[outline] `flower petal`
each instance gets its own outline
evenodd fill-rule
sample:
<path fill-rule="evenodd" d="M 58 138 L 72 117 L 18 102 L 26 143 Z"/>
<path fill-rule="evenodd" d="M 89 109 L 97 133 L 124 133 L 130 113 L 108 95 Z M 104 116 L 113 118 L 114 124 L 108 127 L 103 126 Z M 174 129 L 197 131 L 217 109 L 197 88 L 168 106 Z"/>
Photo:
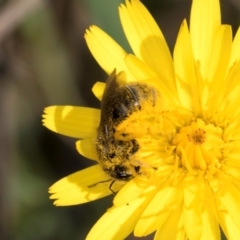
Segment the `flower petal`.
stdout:
<path fill-rule="evenodd" d="M 98 158 L 95 147 L 95 139 L 91 138 L 92 139 L 86 139 L 80 140 L 76 142 L 76 147 L 79 153 L 83 156 L 89 159 L 98 161 Z"/>
<path fill-rule="evenodd" d="M 154 240 L 170 239 L 179 240 L 185 240 L 187 239 L 185 230 L 184 229 L 183 220 L 183 216 L 182 205 L 179 205 L 181 206 L 171 211 L 171 213 L 160 229 L 158 229 L 155 235 Z M 174 228 L 174 232 L 173 230 Z"/>
<path fill-rule="evenodd" d="M 215 204 L 217 209 L 217 213 L 220 220 L 221 226 L 226 235 L 231 235 L 230 230 L 231 232 L 231 226 L 228 225 L 229 221 L 236 224 L 233 224 L 238 227 L 238 232 L 240 232 L 240 224 L 239 220 L 240 212 L 240 204 L 239 206 L 240 198 L 240 193 L 239 191 L 229 179 L 228 176 L 223 173 L 219 171 L 215 178 L 210 181 L 210 185 L 215 195 L 215 199 L 216 203 Z M 240 235 L 236 235 L 234 236 L 238 236 Z"/>
<path fill-rule="evenodd" d="M 66 106 L 52 106 L 44 109 L 43 120 L 43 125 L 54 132 L 62 134 L 70 137 L 77 138 L 88 138 L 96 135 L 97 129 L 99 125 L 100 121 L 100 110 L 98 109 L 84 107 Z"/>
<path fill-rule="evenodd" d="M 228 66 L 230 69 L 235 62 L 240 60 L 240 27 L 239 27 L 233 41 L 232 46 L 231 55 L 229 63 L 229 66 Z"/>
<path fill-rule="evenodd" d="M 219 0 L 194 0 L 192 3 L 190 22 L 190 30 L 193 49 L 194 56 L 196 61 L 200 61 L 201 72 L 204 79 L 206 78 L 207 73 L 209 66 L 210 59 L 212 55 L 212 49 L 216 33 L 220 25 L 221 21 L 221 16 L 220 9 Z"/>
<path fill-rule="evenodd" d="M 151 15 L 141 2 L 137 0 L 132 0 L 131 2 L 127 0 L 126 2 L 126 6 L 122 4 L 119 8 L 120 17 L 123 28 L 130 45 L 134 52 L 136 56 L 149 66 L 157 75 L 161 76 L 163 71 L 164 71 L 167 80 L 163 83 L 174 92 L 176 91 L 174 80 L 174 74 L 172 58 L 166 42 L 163 35 L 155 21 Z"/>
<path fill-rule="evenodd" d="M 135 78 L 135 81 L 141 80 L 145 80 L 151 78 L 151 77 L 155 78 L 158 76 L 152 71 L 153 70 L 149 67 L 143 62 L 138 58 L 135 56 L 131 54 L 128 54 L 125 59 L 126 64 L 128 68 L 131 72 Z"/>
<path fill-rule="evenodd" d="M 236 239 L 236 236 L 240 236 L 240 229 L 235 223 L 232 218 L 232 217 L 227 214 L 218 214 L 219 222 L 224 233 L 226 237 L 226 239 Z M 220 211 L 222 211 L 221 209 Z"/>
<path fill-rule="evenodd" d="M 142 193 L 150 183 L 149 180 L 141 177 L 135 177 L 135 178 L 127 183 L 118 193 L 114 199 L 114 206 L 119 207 L 117 206 L 121 206 L 127 204 L 141 195 Z"/>
<path fill-rule="evenodd" d="M 236 236 L 240 236 L 240 231 L 239 222 L 237 219 L 239 215 L 239 210 L 235 211 L 239 206 L 239 199 L 233 200 L 234 197 L 236 197 L 236 193 L 239 195 L 239 191 L 236 192 L 236 188 L 231 184 L 230 186 L 229 183 L 226 190 L 226 186 L 224 190 L 219 192 L 221 196 L 216 198 L 216 205 L 215 203 L 216 209 L 217 217 L 223 231 L 227 238 L 228 239 L 236 239 Z M 214 192 L 218 189 L 221 183 L 222 182 L 216 181 L 215 182 L 211 182 L 211 188 L 212 186 Z M 227 197 L 225 195 L 220 192 L 226 192 Z M 218 197 L 218 191 L 217 193 L 216 191 L 217 195 Z"/>
<path fill-rule="evenodd" d="M 135 236 L 145 236 L 155 231 L 159 228 L 161 228 L 163 223 L 165 222 L 171 211 L 172 206 L 176 207 L 175 206 L 176 201 L 179 197 L 180 190 L 176 187 L 172 187 L 169 180 L 167 180 L 163 186 L 157 188 L 156 194 L 155 195 L 144 211 L 135 228 L 134 233 Z"/>
<path fill-rule="evenodd" d="M 98 63 L 108 75 L 109 74 L 115 69 L 116 69 L 116 73 L 120 73 L 118 72 L 123 71 L 127 74 L 127 79 L 133 79 L 133 77 L 126 66 L 124 59 L 125 58 L 127 54 L 122 47 L 115 42 L 112 38 L 99 28 L 96 26 L 91 26 L 89 30 L 87 30 L 85 36 L 84 36 L 87 43 L 89 49 L 94 57 Z"/>
<path fill-rule="evenodd" d="M 195 70 L 195 64 L 192 50 L 190 37 L 186 20 L 184 20 L 182 24 L 179 32 L 174 50 L 174 63 L 176 78 L 177 87 L 180 101 L 183 106 L 189 109 L 194 109 L 197 115 L 200 110 L 199 100 L 200 96 L 199 95 L 200 87 L 197 83 L 196 75 Z"/>
<path fill-rule="evenodd" d="M 212 48 L 212 54 L 210 58 L 209 66 L 208 67 L 207 80 L 211 82 L 213 81 L 214 87 L 218 85 L 223 86 L 220 83 L 222 82 L 226 74 L 226 69 L 228 65 L 232 44 L 232 31 L 230 26 L 226 25 L 222 25 L 218 30 L 214 39 L 214 44 Z"/>
<path fill-rule="evenodd" d="M 202 227 L 201 213 L 202 197 L 201 192 L 202 184 L 203 180 L 201 176 L 197 177 L 189 174 L 185 179 L 184 196 L 184 213 L 183 217 L 185 230 L 189 239 L 200 239 L 201 235 Z"/>
<path fill-rule="evenodd" d="M 240 60 L 237 60 L 239 61 L 234 62 L 230 69 L 229 69 L 225 80 L 225 84 L 223 87 L 223 88 L 225 91 L 225 96 L 223 97 L 227 98 L 229 97 L 234 103 L 236 99 L 235 100 L 236 96 L 238 99 L 239 95 L 239 80 L 240 64 Z M 234 111 L 235 113 L 236 109 L 236 107 Z M 238 93 L 234 95 L 234 93 Z"/>
<path fill-rule="evenodd" d="M 202 175 L 198 176 L 189 176 L 185 179 L 186 181 L 186 186 L 184 190 L 184 199 L 185 203 L 184 210 L 184 222 L 187 235 L 190 239 L 199 239 L 203 240 L 207 239 L 220 240 L 220 231 L 218 222 L 216 218 L 215 209 L 215 204 L 214 199 L 212 195 L 212 191 L 209 187 L 209 185 L 204 183 Z M 190 219 L 192 224 L 189 224 Z M 194 230 L 192 227 L 194 224 Z"/>
<path fill-rule="evenodd" d="M 109 187 L 111 180 L 105 173 L 102 169 L 100 165 L 96 165 L 74 173 L 60 180 L 54 184 L 49 188 L 49 193 L 51 193 L 50 199 L 58 199 L 53 203 L 57 206 L 64 206 L 80 204 L 87 202 L 96 200 L 102 198 L 111 194 Z M 122 186 L 116 182 L 113 184 L 114 190 L 118 191 Z"/>
<path fill-rule="evenodd" d="M 106 84 L 102 82 L 96 82 L 92 88 L 92 91 L 97 98 L 101 101 L 102 99 L 103 94 Z"/>
<path fill-rule="evenodd" d="M 138 198 L 129 203 L 129 204 L 118 207 L 113 207 L 106 212 L 98 221 L 93 227 L 87 236 L 86 240 L 107 239 L 116 240 L 121 239 L 125 239 L 133 230 L 136 223 L 145 207 L 151 199 L 154 192 L 151 188 L 148 188 L 146 194 L 140 198 Z"/>
<path fill-rule="evenodd" d="M 209 239 L 216 240 L 221 240 L 220 230 L 218 220 L 217 222 L 216 216 L 214 210 L 214 206 L 212 202 L 209 203 L 209 198 L 204 205 L 202 209 L 202 227 L 201 240 Z M 211 199 L 210 197 L 210 201 L 213 201 L 212 197 Z"/>
<path fill-rule="evenodd" d="M 210 81 L 209 88 L 212 95 L 213 96 L 209 96 L 208 103 L 207 102 L 208 108 L 208 114 L 207 118 L 213 116 L 216 111 L 216 108 L 221 105 L 223 98 L 225 90 L 224 86 L 227 68 L 231 51 L 232 41 L 232 34 L 231 27 L 226 25 L 221 25 L 218 30 L 215 37 L 214 41 L 214 45 L 212 49 L 212 55 L 210 58 L 209 67 L 208 72 L 206 78 L 209 83 Z"/>

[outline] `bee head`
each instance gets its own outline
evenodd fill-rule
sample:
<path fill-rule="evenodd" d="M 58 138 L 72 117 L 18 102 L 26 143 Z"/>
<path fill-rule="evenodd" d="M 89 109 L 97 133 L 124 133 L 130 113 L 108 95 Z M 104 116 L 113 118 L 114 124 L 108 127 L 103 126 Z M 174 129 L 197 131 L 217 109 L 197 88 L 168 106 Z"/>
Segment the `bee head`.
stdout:
<path fill-rule="evenodd" d="M 115 165 L 110 168 L 104 169 L 104 170 L 108 175 L 114 179 L 122 181 L 128 181 L 133 178 L 133 174 L 130 169 L 126 166 L 122 165 Z"/>

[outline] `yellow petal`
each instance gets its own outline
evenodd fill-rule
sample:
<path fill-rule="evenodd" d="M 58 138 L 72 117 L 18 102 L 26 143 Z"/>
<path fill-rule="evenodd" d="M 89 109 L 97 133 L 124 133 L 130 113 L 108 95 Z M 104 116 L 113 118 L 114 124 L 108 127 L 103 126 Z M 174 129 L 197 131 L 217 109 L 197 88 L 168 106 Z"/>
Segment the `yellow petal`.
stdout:
<path fill-rule="evenodd" d="M 229 66 L 228 66 L 230 69 L 235 62 L 240 60 L 240 27 L 239 27 L 233 41 L 232 46 L 231 55 L 229 63 Z"/>
<path fill-rule="evenodd" d="M 227 25 L 222 25 L 218 30 L 214 39 L 214 43 L 211 54 L 210 61 L 208 68 L 207 80 L 211 82 L 213 81 L 214 83 L 214 87 L 217 87 L 218 85 L 223 86 L 220 83 L 222 82 L 224 78 L 226 73 L 226 69 L 228 65 L 232 44 L 232 34 L 231 27 Z"/>
<path fill-rule="evenodd" d="M 233 177 L 232 183 L 233 182 L 235 186 L 240 186 L 240 165 L 239 158 L 240 156 L 236 157 L 238 158 L 230 158 L 230 157 L 226 159 L 227 161 L 227 167 L 226 171 L 229 176 Z M 237 151 L 237 154 L 235 155 L 240 155 Z"/>
<path fill-rule="evenodd" d="M 126 5 L 121 5 L 119 9 L 120 17 L 123 28 L 130 45 L 134 52 L 136 56 L 149 66 L 157 75 L 161 76 L 163 71 L 169 81 L 164 83 L 173 91 L 176 91 L 174 80 L 174 74 L 172 58 L 166 42 L 163 35 L 158 26 L 151 15 L 141 2 L 137 0 L 132 0 L 131 2 L 127 0 Z"/>
<path fill-rule="evenodd" d="M 92 91 L 97 98 L 101 101 L 102 99 L 103 94 L 105 87 L 106 84 L 102 82 L 96 82 L 92 88 Z"/>
<path fill-rule="evenodd" d="M 186 240 L 187 238 L 186 233 L 184 229 L 183 220 L 183 215 L 182 206 L 180 203 L 180 207 L 177 208 L 171 211 L 171 213 L 160 229 L 158 229 L 155 235 L 154 240 L 172 239 L 177 240 Z"/>
<path fill-rule="evenodd" d="M 201 206 L 202 198 L 201 191 L 203 179 L 200 175 L 199 178 L 191 175 L 187 175 L 189 176 L 185 178 L 184 199 L 184 213 L 183 217 L 185 230 L 189 239 L 200 239 L 201 235 L 202 228 L 201 211 Z"/>
<path fill-rule="evenodd" d="M 91 138 L 92 139 L 86 139 L 77 141 L 76 143 L 76 147 L 79 153 L 85 157 L 89 159 L 98 161 L 98 157 L 96 152 L 95 143 L 95 139 Z"/>
<path fill-rule="evenodd" d="M 159 228 L 161 228 L 162 225 L 166 220 L 171 211 L 172 206 L 175 206 L 176 199 L 179 197 L 179 189 L 171 186 L 170 181 L 166 181 L 166 182 L 163 186 L 159 187 L 158 188 L 155 195 L 152 200 L 144 211 L 135 228 L 134 233 L 135 236 L 145 236 L 155 231 Z"/>
<path fill-rule="evenodd" d="M 144 80 L 148 79 L 152 77 L 156 78 L 158 76 L 152 71 L 153 70 L 149 67 L 143 62 L 138 58 L 135 56 L 131 54 L 128 54 L 125 59 L 126 64 L 128 68 L 131 72 L 134 77 L 135 77 L 135 81 L 140 80 Z"/>
<path fill-rule="evenodd" d="M 227 219 L 231 218 L 231 221 L 234 222 L 239 229 L 240 231 L 240 224 L 239 220 L 240 212 L 240 204 L 239 206 L 240 198 L 240 193 L 239 191 L 229 179 L 228 176 L 223 173 L 219 171 L 215 178 L 210 181 L 210 185 L 215 195 L 215 200 L 219 218 L 221 218 L 222 225 L 222 229 L 223 227 L 227 233 L 231 228 L 231 226 L 228 226 L 224 219 L 229 218 Z"/>
<path fill-rule="evenodd" d="M 125 58 L 127 54 L 121 46 L 119 45 L 109 36 L 106 33 L 96 26 L 91 26 L 89 30 L 86 31 L 85 38 L 90 51 L 98 63 L 108 75 L 109 74 L 115 69 L 116 69 L 116 73 L 120 73 L 118 72 L 123 71 L 127 74 L 127 79 L 133 79 L 133 77 L 126 66 L 124 59 Z"/>
<path fill-rule="evenodd" d="M 213 190 L 217 194 L 215 198 L 216 213 L 219 223 L 227 239 L 235 239 L 235 240 L 239 239 L 240 234 L 240 230 L 239 223 L 237 223 L 237 221 L 239 214 L 239 210 L 235 211 L 234 207 L 238 207 L 239 209 L 239 198 L 237 201 L 232 202 L 232 200 L 229 201 L 229 198 L 233 198 L 234 195 L 236 195 L 236 191 L 235 187 L 231 184 L 229 184 L 221 190 L 220 191 L 219 187 L 223 186 L 221 181 L 214 179 L 215 180 L 211 182 L 211 186 Z M 238 193 L 239 195 L 239 189 L 238 191 L 237 195 Z M 222 199 L 225 198 L 225 200 Z M 226 194 L 223 193 L 225 192 Z M 228 195 L 226 196 L 223 195 Z"/>
<path fill-rule="evenodd" d="M 197 82 L 195 70 L 195 64 L 192 50 L 190 37 L 186 20 L 184 20 L 182 24 L 179 32 L 174 50 L 174 64 L 176 77 L 177 81 L 177 85 L 179 97 L 181 104 L 188 109 L 194 109 L 197 115 L 200 110 L 199 100 L 200 96 L 199 95 L 199 91 L 201 91 L 201 87 Z"/>
<path fill-rule="evenodd" d="M 118 193 L 114 199 L 114 204 L 116 207 L 121 206 L 127 204 L 138 197 L 150 184 L 149 180 L 144 178 L 139 177 L 135 177 L 135 178 L 127 183 Z"/>
<path fill-rule="evenodd" d="M 236 96 L 239 97 L 239 89 L 236 88 L 239 88 L 239 80 L 240 64 L 240 60 L 239 60 L 235 62 L 234 62 L 230 69 L 228 71 L 228 75 L 227 73 L 226 79 L 224 83 L 223 88 L 225 91 L 225 96 L 223 97 L 228 98 L 229 96 L 231 100 L 234 101 L 235 101 L 235 99 L 233 93 L 235 92 L 237 93 Z"/>
<path fill-rule="evenodd" d="M 218 216 L 219 222 L 224 233 L 226 237 L 226 239 L 233 239 L 238 239 L 238 236 L 240 236 L 240 229 L 235 223 L 232 218 L 232 217 L 225 213 L 224 215 L 221 208 L 219 212 L 218 211 Z M 237 235 L 237 238 L 236 237 Z"/>
<path fill-rule="evenodd" d="M 70 137 L 79 138 L 88 138 L 96 135 L 97 129 L 99 125 L 100 121 L 100 110 L 98 109 L 82 107 L 68 106 L 52 106 L 44 109 L 43 120 L 43 125 L 54 132 L 62 134 Z"/>
<path fill-rule="evenodd" d="M 205 203 L 202 209 L 202 227 L 201 240 L 209 239 L 216 240 L 221 240 L 221 238 L 219 224 L 216 217 L 213 204 L 213 199 L 211 198 L 207 198 L 209 199 L 206 199 Z"/>
<path fill-rule="evenodd" d="M 133 231 L 134 227 L 140 216 L 145 207 L 151 198 L 153 193 L 149 187 L 147 195 L 146 193 L 142 198 L 138 198 L 129 203 L 129 204 L 118 207 L 113 207 L 106 212 L 98 221 L 93 227 L 87 236 L 86 240 L 107 239 L 115 240 L 124 239 Z"/>
<path fill-rule="evenodd" d="M 221 16 L 220 9 L 219 0 L 194 0 L 192 4 L 190 22 L 190 30 L 193 49 L 194 56 L 196 61 L 200 61 L 200 66 L 202 75 L 205 80 L 207 73 L 209 66 L 210 59 L 212 55 L 212 49 L 215 36 L 221 22 Z"/>
<path fill-rule="evenodd" d="M 216 217 L 214 197 L 213 198 L 212 191 L 208 184 L 204 184 L 202 176 L 194 177 L 189 175 L 186 179 L 186 186 L 184 192 L 184 199 L 185 203 L 184 214 L 184 225 L 189 239 L 199 239 L 203 240 L 207 239 L 220 240 L 220 231 L 218 222 Z M 194 228 L 191 227 L 194 226 Z"/>
<path fill-rule="evenodd" d="M 111 181 L 106 181 L 111 179 L 105 174 L 100 165 L 95 165 L 85 169 L 72 174 L 60 180 L 54 184 L 49 188 L 49 193 L 52 194 L 49 199 L 56 199 L 54 203 L 57 206 L 64 206 L 80 204 L 87 202 L 96 200 L 109 195 L 112 194 L 109 188 Z M 113 185 L 114 191 L 118 191 L 122 186 L 116 182 Z"/>

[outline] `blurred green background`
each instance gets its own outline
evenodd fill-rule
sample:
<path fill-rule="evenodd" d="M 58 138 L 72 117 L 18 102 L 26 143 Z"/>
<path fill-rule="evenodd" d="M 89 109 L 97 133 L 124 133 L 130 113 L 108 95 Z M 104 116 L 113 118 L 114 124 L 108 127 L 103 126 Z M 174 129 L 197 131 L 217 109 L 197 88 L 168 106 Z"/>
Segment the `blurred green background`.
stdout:
<path fill-rule="evenodd" d="M 113 195 L 95 202 L 69 207 L 57 207 L 53 206 L 47 191 L 48 187 L 61 178 L 90 165 L 92 162 L 85 159 L 78 154 L 75 148 L 75 140 L 54 133 L 43 127 L 41 123 L 41 117 L 44 107 L 51 105 L 80 105 L 94 107 L 100 107 L 99 103 L 91 92 L 92 85 L 97 81 L 106 80 L 106 75 L 100 68 L 90 53 L 83 38 L 86 28 L 93 24 L 98 25 L 120 43 L 126 50 L 131 51 L 123 34 L 118 15 L 118 5 L 124 1 L 116 0 L 1 0 L 0 6 L 0 149 L 0 240 L 53 240 L 84 239 L 91 227 L 112 203 Z M 185 18 L 189 19 L 191 0 L 142 0 L 160 25 L 172 51 L 181 22 Z M 235 33 L 240 21 L 240 0 L 221 0 L 223 23 L 231 24 Z M 135 239 L 129 235 L 128 240 Z M 149 237 L 140 239 L 153 239 Z"/>

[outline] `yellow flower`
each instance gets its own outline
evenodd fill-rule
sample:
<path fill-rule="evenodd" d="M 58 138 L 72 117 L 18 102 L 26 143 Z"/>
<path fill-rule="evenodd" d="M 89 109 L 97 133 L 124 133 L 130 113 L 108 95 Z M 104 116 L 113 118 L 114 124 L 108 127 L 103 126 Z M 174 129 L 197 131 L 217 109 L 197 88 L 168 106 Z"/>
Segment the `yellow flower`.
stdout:
<path fill-rule="evenodd" d="M 134 230 L 134 236 L 144 236 L 156 231 L 155 239 L 220 239 L 220 227 L 229 239 L 238 239 L 240 235 L 240 109 L 240 87 L 239 83 L 240 69 L 240 29 L 232 42 L 231 26 L 221 25 L 219 0 L 193 0 L 190 21 L 190 31 L 185 19 L 180 28 L 172 58 L 162 33 L 150 14 L 138 0 L 132 0 L 119 7 L 120 18 L 126 36 L 135 55 L 126 53 L 118 44 L 99 28 L 95 26 L 90 27 L 85 36 L 89 49 L 102 68 L 109 74 L 116 68 L 117 73 L 125 72 L 127 82 L 142 81 L 154 83 L 161 92 L 165 103 L 164 108 L 152 121 L 140 118 L 139 131 L 133 133 L 141 147 L 137 154 L 141 161 L 154 167 L 146 176 L 139 175 L 125 185 L 114 183 L 114 190 L 119 191 L 114 200 L 114 206 L 107 211 L 91 230 L 86 239 L 123 239 Z M 100 110 L 81 107 L 57 106 L 45 108 L 44 125 L 55 132 L 80 139 L 77 143 L 77 148 L 80 153 L 90 159 L 97 160 L 94 143 L 100 118 Z M 55 204 L 59 206 L 78 204 L 98 199 L 110 194 L 108 182 L 89 187 L 95 183 L 110 179 L 98 164 L 73 174 L 57 182 L 50 188 L 51 198 L 56 199 Z M 105 84 L 97 83 L 92 90 L 100 100 Z"/>

